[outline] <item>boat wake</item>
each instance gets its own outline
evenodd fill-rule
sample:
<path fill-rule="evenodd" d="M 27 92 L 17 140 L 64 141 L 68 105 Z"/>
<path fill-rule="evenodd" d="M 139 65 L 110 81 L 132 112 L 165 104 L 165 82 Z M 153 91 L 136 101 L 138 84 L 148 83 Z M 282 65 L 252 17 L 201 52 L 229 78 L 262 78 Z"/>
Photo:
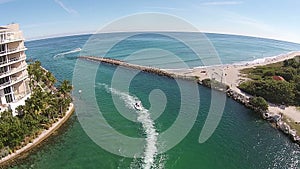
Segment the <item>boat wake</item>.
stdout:
<path fill-rule="evenodd" d="M 136 110 L 134 106 L 136 102 L 141 102 L 137 97 L 129 95 L 128 93 L 122 92 L 108 86 L 108 85 L 104 84 L 100 84 L 100 85 L 105 87 L 106 91 L 112 94 L 119 96 L 124 102 L 126 107 L 130 109 L 135 110 L 137 113 L 137 121 L 141 123 L 144 131 L 146 135 L 146 143 L 142 159 L 143 161 L 142 165 L 140 166 L 144 169 L 157 168 L 163 168 L 163 156 L 159 157 L 157 157 L 157 144 L 158 136 L 159 134 L 157 133 L 154 125 L 155 125 L 154 121 L 151 119 L 149 111 L 141 105 L 141 109 L 140 110 Z M 159 165 L 154 163 L 159 162 Z M 136 164 L 134 168 L 138 168 L 136 166 Z"/>
<path fill-rule="evenodd" d="M 74 49 L 70 51 L 64 52 L 57 54 L 54 56 L 52 57 L 55 59 L 62 57 L 64 57 L 66 55 L 79 52 L 83 49 L 80 48 L 75 48 L 77 49 Z"/>

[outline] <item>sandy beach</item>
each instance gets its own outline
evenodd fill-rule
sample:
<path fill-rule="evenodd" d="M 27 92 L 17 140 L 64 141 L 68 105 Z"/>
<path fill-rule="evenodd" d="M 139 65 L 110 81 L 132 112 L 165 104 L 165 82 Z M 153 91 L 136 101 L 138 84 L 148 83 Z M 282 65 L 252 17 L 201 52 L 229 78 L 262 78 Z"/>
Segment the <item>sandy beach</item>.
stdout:
<path fill-rule="evenodd" d="M 0 164 L 3 164 L 19 156 L 23 153 L 28 151 L 40 143 L 47 138 L 56 130 L 66 122 L 73 113 L 74 111 L 74 107 L 73 103 L 71 103 L 64 117 L 60 119 L 49 128 L 48 130 L 44 130 L 38 137 L 33 140 L 33 142 L 28 144 L 20 149 L 9 155 L 5 157 L 0 160 Z"/>
<path fill-rule="evenodd" d="M 251 68 L 259 66 L 261 66 L 278 62 L 284 61 L 284 60 L 293 58 L 296 56 L 300 55 L 300 52 L 291 52 L 291 53 L 280 55 L 276 57 L 273 57 L 262 59 L 256 62 L 251 62 L 243 64 L 234 64 L 228 65 L 212 66 L 206 67 L 200 68 L 202 67 L 187 70 L 183 69 L 177 70 L 166 70 L 169 72 L 175 72 L 173 73 L 189 76 L 195 76 L 199 77 L 199 80 L 201 80 L 209 78 L 214 78 L 219 81 L 221 81 L 226 84 L 230 86 L 233 90 L 240 91 L 237 87 L 239 84 L 247 79 L 241 75 L 240 70 L 247 68 Z"/>
<path fill-rule="evenodd" d="M 251 62 L 243 64 L 237 64 L 225 65 L 205 67 L 201 68 L 201 67 L 188 70 L 181 69 L 179 70 L 167 70 L 168 72 L 172 72 L 178 74 L 188 76 L 195 76 L 199 77 L 199 80 L 207 79 L 208 78 L 212 79 L 213 78 L 228 85 L 231 89 L 243 95 L 247 96 L 247 94 L 240 91 L 237 87 L 240 83 L 247 80 L 247 78 L 243 76 L 240 72 L 240 70 L 247 68 L 252 68 L 269 64 L 280 62 L 289 59 L 293 58 L 296 56 L 300 56 L 300 52 L 293 52 L 285 54 L 284 54 L 274 57 L 267 58 L 258 60 L 257 62 Z M 300 112 L 294 107 L 288 107 L 284 109 L 279 108 L 278 106 L 274 106 L 270 104 L 269 109 L 270 112 L 277 114 L 282 113 L 287 116 L 291 119 L 296 122 L 300 122 Z"/>

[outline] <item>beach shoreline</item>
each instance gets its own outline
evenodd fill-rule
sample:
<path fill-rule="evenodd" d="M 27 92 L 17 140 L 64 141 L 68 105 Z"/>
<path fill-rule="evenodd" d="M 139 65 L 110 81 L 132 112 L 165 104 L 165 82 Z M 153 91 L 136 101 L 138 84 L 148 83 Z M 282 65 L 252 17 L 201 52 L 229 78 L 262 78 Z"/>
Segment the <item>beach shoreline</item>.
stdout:
<path fill-rule="evenodd" d="M 166 69 L 166 71 L 177 74 L 185 76 L 192 76 L 197 77 L 200 81 L 206 79 L 216 79 L 216 80 L 228 85 L 231 89 L 237 92 L 244 94 L 243 92 L 242 92 L 237 88 L 240 83 L 248 79 L 240 73 L 241 70 L 249 68 L 253 68 L 258 66 L 262 66 L 275 63 L 284 61 L 285 60 L 293 58 L 296 56 L 300 56 L 300 51 L 296 51 L 298 52 L 289 52 L 289 53 L 271 57 L 267 57 L 260 60 L 263 60 L 263 62 L 250 61 L 242 64 L 238 63 L 239 64 L 228 64 L 203 67 L 198 67 L 191 69 L 185 69 L 187 70 L 182 69 L 178 70 Z"/>
<path fill-rule="evenodd" d="M 195 68 L 191 70 L 182 70 L 173 72 L 172 70 L 168 70 L 168 71 L 182 75 L 190 76 L 194 76 L 198 77 L 199 81 L 206 79 L 211 79 L 216 78 L 216 80 L 220 81 L 230 87 L 230 89 L 244 96 L 249 98 L 251 96 L 243 92 L 238 88 L 239 84 L 249 79 L 243 75 L 240 71 L 244 69 L 250 68 L 254 68 L 258 66 L 264 66 L 270 64 L 281 62 L 288 59 L 291 59 L 297 56 L 300 56 L 300 51 L 297 51 L 279 55 L 260 59 L 264 61 L 262 62 L 251 61 L 243 64 L 229 64 Z M 300 122 L 300 116 L 296 115 L 296 108 L 292 107 L 288 107 L 282 110 L 279 106 L 277 106 L 270 104 L 269 107 L 269 111 L 275 114 L 284 113 L 282 114 L 286 115 L 294 121 L 296 122 Z M 216 76 L 216 72 L 220 75 L 221 76 Z M 222 77 L 222 79 L 219 78 Z"/>
<path fill-rule="evenodd" d="M 73 102 L 72 104 L 71 102 L 70 104 L 67 111 L 65 115 L 61 118 L 48 129 L 47 130 L 43 130 L 41 134 L 30 143 L 26 145 L 20 149 L 16 150 L 14 153 L 10 154 L 7 156 L 0 159 L 0 166 L 4 165 L 8 163 L 14 159 L 29 151 L 45 140 L 50 136 L 66 122 L 71 116 L 74 112 L 75 111 Z"/>

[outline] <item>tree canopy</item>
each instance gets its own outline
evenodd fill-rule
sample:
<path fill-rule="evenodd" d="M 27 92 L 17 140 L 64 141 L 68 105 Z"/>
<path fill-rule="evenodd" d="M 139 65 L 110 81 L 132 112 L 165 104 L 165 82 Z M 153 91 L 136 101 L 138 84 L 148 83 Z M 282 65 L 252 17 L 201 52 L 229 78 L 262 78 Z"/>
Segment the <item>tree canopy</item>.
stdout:
<path fill-rule="evenodd" d="M 266 100 L 262 97 L 252 97 L 252 99 L 251 97 L 249 101 L 250 105 L 251 105 L 260 110 L 266 111 L 267 109 L 268 111 L 268 104 Z"/>
<path fill-rule="evenodd" d="M 52 73 L 42 68 L 40 62 L 36 61 L 28 66 L 28 72 L 30 80 L 31 92 L 31 97 L 26 100 L 24 105 L 22 105 L 16 108 L 18 115 L 13 117 L 11 111 L 6 111 L 1 113 L 0 122 L 0 150 L 4 148 L 8 148 L 11 150 L 17 149 L 17 148 L 26 144 L 31 140 L 42 130 L 49 128 L 58 118 L 63 117 L 72 100 L 70 93 L 72 89 L 70 82 L 65 80 L 59 85 L 57 89 L 53 86 L 56 80 Z"/>
<path fill-rule="evenodd" d="M 264 66 L 261 66 L 254 68 L 242 70 L 242 72 L 248 75 L 251 80 L 241 83 L 239 86 L 240 89 L 250 94 L 255 96 L 259 96 L 264 98 L 270 102 L 278 104 L 293 105 L 300 105 L 300 61 L 299 63 L 300 56 L 277 63 Z M 274 79 L 274 76 L 279 76 L 283 78 L 282 80 L 278 80 Z"/>

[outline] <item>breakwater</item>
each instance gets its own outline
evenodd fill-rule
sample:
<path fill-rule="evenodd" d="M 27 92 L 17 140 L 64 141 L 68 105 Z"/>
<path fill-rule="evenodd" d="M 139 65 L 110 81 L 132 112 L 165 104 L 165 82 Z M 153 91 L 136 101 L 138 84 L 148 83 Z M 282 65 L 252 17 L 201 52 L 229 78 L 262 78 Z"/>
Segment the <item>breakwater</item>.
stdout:
<path fill-rule="evenodd" d="M 127 62 L 115 59 L 99 57 L 91 56 L 79 56 L 78 58 L 87 60 L 92 61 L 104 63 L 122 67 L 127 68 L 139 70 L 145 72 L 152 73 L 157 75 L 186 80 L 192 81 L 204 86 L 218 91 L 223 92 L 230 98 L 242 104 L 246 107 L 259 113 L 262 118 L 266 120 L 279 130 L 286 134 L 294 142 L 300 145 L 300 137 L 297 132 L 285 122 L 283 120 L 282 116 L 278 116 L 278 115 L 267 110 L 261 110 L 255 106 L 250 104 L 250 98 L 253 96 L 247 96 L 237 91 L 232 89 L 227 85 L 218 81 L 210 79 L 199 80 L 196 76 L 185 75 L 173 73 L 157 68 L 152 67 L 144 66 L 128 63 Z"/>
<path fill-rule="evenodd" d="M 117 66 L 120 66 L 125 68 L 129 68 L 142 71 L 145 72 L 152 73 L 157 75 L 164 76 L 171 78 L 175 78 L 180 79 L 189 80 L 197 82 L 197 78 L 193 76 L 186 76 L 168 72 L 164 70 L 157 68 L 147 66 L 143 66 L 129 63 L 119 60 L 115 59 L 99 57 L 91 56 L 79 56 L 78 58 L 92 61 L 105 63 Z"/>

